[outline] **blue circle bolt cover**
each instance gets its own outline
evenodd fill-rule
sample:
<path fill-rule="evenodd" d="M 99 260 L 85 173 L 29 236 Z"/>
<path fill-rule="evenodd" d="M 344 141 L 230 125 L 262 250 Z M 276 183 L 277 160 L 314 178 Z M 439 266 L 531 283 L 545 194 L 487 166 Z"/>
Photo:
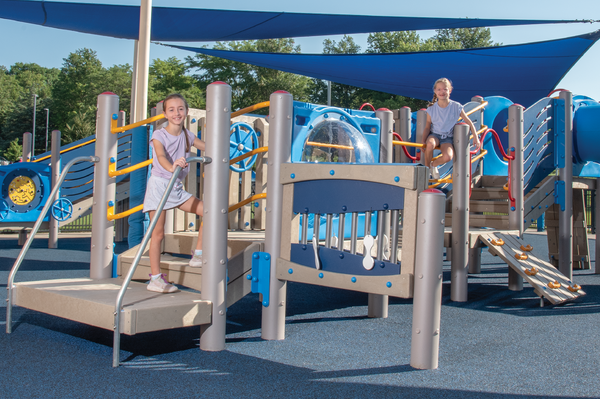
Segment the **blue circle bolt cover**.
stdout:
<path fill-rule="evenodd" d="M 322 115 L 325 117 L 323 118 L 327 118 L 330 116 L 326 113 Z"/>
<path fill-rule="evenodd" d="M 109 201 L 108 205 L 112 207 L 113 205 L 114 207 L 114 203 L 111 199 L 111 201 Z"/>
<path fill-rule="evenodd" d="M 308 213 L 309 212 L 309 208 L 305 207 L 304 209 L 304 213 Z"/>
<path fill-rule="evenodd" d="M 397 175 L 395 178 L 394 176 L 394 181 L 397 182 L 399 182 L 400 179 Z"/>
<path fill-rule="evenodd" d="M 311 130 L 314 128 L 313 125 L 309 125 L 308 129 Z"/>
<path fill-rule="evenodd" d="M 260 256 L 259 253 L 254 253 L 253 256 L 254 259 L 259 259 Z"/>
<path fill-rule="evenodd" d="M 258 282 L 258 278 L 256 277 L 252 277 L 252 281 L 254 282 Z"/>
<path fill-rule="evenodd" d="M 352 277 L 351 280 L 353 283 L 356 283 L 357 279 L 356 277 Z"/>
<path fill-rule="evenodd" d="M 268 260 L 270 259 L 270 254 L 265 254 L 265 259 Z"/>
<path fill-rule="evenodd" d="M 260 131 L 256 131 L 257 137 L 261 137 L 262 133 Z"/>
<path fill-rule="evenodd" d="M 307 248 L 307 245 L 303 245 L 302 248 L 304 250 L 308 249 Z"/>
<path fill-rule="evenodd" d="M 295 179 L 295 174 L 293 173 L 289 176 L 293 179 Z"/>
<path fill-rule="evenodd" d="M 343 205 L 345 206 L 342 206 L 342 211 L 344 211 L 344 213 L 347 209 L 347 206 Z"/>
<path fill-rule="evenodd" d="M 293 274 L 293 269 L 290 268 L 288 271 L 289 274 Z"/>
<path fill-rule="evenodd" d="M 118 115 L 116 114 L 112 114 L 112 118 L 113 120 L 117 120 L 118 119 Z"/>
<path fill-rule="evenodd" d="M 319 273 L 318 277 L 319 275 L 319 278 L 323 278 L 324 276 L 324 274 L 323 273 Z"/>
<path fill-rule="evenodd" d="M 511 211 L 515 211 L 517 209 L 515 207 L 511 207 Z"/>
<path fill-rule="evenodd" d="M 381 267 L 379 268 L 385 268 L 385 263 L 384 262 L 380 262 L 379 266 Z"/>
<path fill-rule="evenodd" d="M 264 307 L 268 307 L 269 306 L 269 302 L 265 300 L 265 301 L 262 302 L 262 304 Z"/>
<path fill-rule="evenodd" d="M 110 159 L 110 163 L 115 163 L 116 162 L 114 157 L 111 157 Z"/>
<path fill-rule="evenodd" d="M 331 174 L 329 175 L 333 175 L 331 176 L 335 175 L 335 171 L 333 170 L 332 169 L 329 173 Z"/>
<path fill-rule="evenodd" d="M 390 207 L 389 206 L 386 202 L 384 205 L 383 203 L 383 209 L 386 210 Z"/>
<path fill-rule="evenodd" d="M 249 226 L 249 222 L 247 222 L 246 221 L 245 226 Z"/>
<path fill-rule="evenodd" d="M 194 123 L 196 123 L 198 121 L 194 118 L 192 118 L 191 122 Z"/>
<path fill-rule="evenodd" d="M 252 276 L 250 275 L 248 275 L 246 276 L 247 280 L 252 280 Z"/>
<path fill-rule="evenodd" d="M 258 208 L 259 207 L 259 203 L 257 202 L 255 202 L 254 206 Z"/>
<path fill-rule="evenodd" d="M 340 259 L 343 259 L 344 258 L 344 254 L 342 253 L 340 253 L 339 256 Z"/>
<path fill-rule="evenodd" d="M 392 287 L 392 283 L 391 282 L 387 282 L 386 285 L 389 289 L 390 288 Z"/>

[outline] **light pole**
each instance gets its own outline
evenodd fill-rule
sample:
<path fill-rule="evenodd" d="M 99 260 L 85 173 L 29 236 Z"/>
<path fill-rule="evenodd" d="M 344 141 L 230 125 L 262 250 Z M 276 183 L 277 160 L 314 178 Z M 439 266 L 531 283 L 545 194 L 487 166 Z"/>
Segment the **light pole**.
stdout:
<path fill-rule="evenodd" d="M 33 120 L 32 139 L 32 145 L 31 159 L 32 161 L 35 157 L 35 137 L 36 117 L 36 111 L 37 99 L 38 95 L 34 94 L 34 101 Z"/>
<path fill-rule="evenodd" d="M 44 109 L 46 112 L 46 117 L 47 115 L 46 122 L 46 127 L 45 148 L 45 152 L 49 151 L 48 150 L 48 137 L 49 119 L 49 110 L 48 108 L 44 108 Z"/>

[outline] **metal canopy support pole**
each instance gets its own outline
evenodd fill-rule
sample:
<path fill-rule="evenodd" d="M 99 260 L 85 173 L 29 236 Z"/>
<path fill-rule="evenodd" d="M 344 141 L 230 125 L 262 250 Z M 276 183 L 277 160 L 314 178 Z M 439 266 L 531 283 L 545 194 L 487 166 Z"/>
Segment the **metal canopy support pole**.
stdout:
<path fill-rule="evenodd" d="M 267 179 L 268 183 L 268 194 L 266 206 L 265 252 L 270 254 L 271 263 L 270 282 L 269 287 L 270 303 L 262 308 L 262 325 L 261 338 L 268 340 L 283 340 L 285 336 L 286 293 L 287 286 L 285 282 L 276 278 L 276 261 L 280 257 L 283 190 L 280 178 L 281 164 L 291 161 L 291 146 L 293 115 L 293 96 L 285 91 L 276 91 L 270 97 L 270 123 L 268 173 Z M 315 220 L 315 226 L 319 223 Z"/>
<path fill-rule="evenodd" d="M 393 163 L 393 114 L 389 109 L 377 109 L 375 115 L 381 122 L 380 136 L 379 159 L 379 163 Z M 388 314 L 389 297 L 386 295 L 368 294 L 368 317 L 387 318 Z M 389 237 L 390 227 L 390 223 L 389 212 L 383 211 L 378 212 L 383 214 L 378 217 L 378 223 L 382 223 L 384 226 L 378 226 L 378 235 L 377 239 L 378 251 L 378 259 L 383 260 L 384 246 L 386 242 L 384 235 Z"/>
<path fill-rule="evenodd" d="M 139 34 L 137 69 L 136 94 L 136 107 L 135 120 L 140 121 L 146 118 L 147 114 L 148 94 L 148 76 L 150 48 L 152 5 L 152 0 L 141 0 Z"/>
<path fill-rule="evenodd" d="M 470 150 L 469 129 L 468 125 L 464 123 L 459 123 L 454 128 L 454 135 L 453 144 L 455 152 L 455 161 L 453 166 L 452 211 L 451 278 L 451 301 L 463 302 L 467 301 L 468 295 L 468 253 L 469 247 L 468 243 L 469 221 L 469 188 L 471 183 L 470 162 Z"/>
<path fill-rule="evenodd" d="M 212 323 L 201 327 L 200 348 L 207 351 L 219 351 L 225 349 L 226 319 L 227 242 L 229 188 L 227 183 L 229 179 L 229 138 L 231 110 L 231 87 L 223 82 L 214 82 L 207 87 L 206 118 L 206 155 L 212 159 L 211 163 L 205 165 L 204 193 L 204 210 L 203 221 L 204 225 L 203 260 L 201 291 L 201 296 L 203 300 L 211 301 L 213 305 Z"/>
<path fill-rule="evenodd" d="M 93 190 L 94 200 L 91 211 L 95 215 L 92 227 L 90 278 L 95 279 L 112 278 L 114 222 L 107 220 L 108 202 L 116 199 L 116 178 L 108 176 L 110 157 L 117 158 L 117 135 L 111 133 L 111 124 L 112 116 L 118 114 L 119 97 L 113 93 L 106 92 L 98 96 L 97 107 L 98 111 L 96 133 L 95 154 L 99 159 L 94 168 Z"/>
<path fill-rule="evenodd" d="M 136 119 L 137 101 L 137 97 L 136 95 L 137 91 L 138 69 L 139 47 L 139 41 L 135 39 L 134 44 L 134 52 L 132 72 L 132 78 L 131 99 L 130 106 L 129 123 L 132 124 L 139 121 Z"/>
<path fill-rule="evenodd" d="M 61 172 L 61 162 L 60 153 L 61 133 L 59 130 L 52 131 L 51 150 L 51 178 L 52 190 L 58 182 Z M 56 249 L 58 245 L 59 222 L 51 216 L 49 218 L 49 235 L 48 248 Z M 49 198 L 48 201 L 54 202 L 60 198 L 60 190 L 56 194 L 53 198 Z"/>
<path fill-rule="evenodd" d="M 564 167 L 558 169 L 558 181 L 564 184 L 564 210 L 559 209 L 559 235 L 558 239 L 559 259 L 559 270 L 563 274 L 570 280 L 572 279 L 573 263 L 573 196 L 572 181 L 573 171 L 572 148 L 573 141 L 572 128 L 572 104 L 573 100 L 572 93 L 568 91 L 561 91 L 558 98 L 563 101 L 564 111 L 564 124 L 562 128 L 564 136 L 564 153 L 559 155 L 564 158 Z"/>
<path fill-rule="evenodd" d="M 598 259 L 600 256 L 600 240 L 598 239 L 600 234 L 600 178 L 596 178 L 595 205 L 595 224 L 596 228 L 595 253 L 596 254 L 594 265 L 594 274 L 600 274 L 600 267 L 598 264 Z"/>
<path fill-rule="evenodd" d="M 419 195 L 418 208 L 417 248 L 415 266 L 413 313 L 410 365 L 414 368 L 421 369 L 434 369 L 438 367 L 442 287 L 443 265 L 444 233 L 445 203 L 446 196 L 438 190 L 432 189 L 423 192 Z"/>
<path fill-rule="evenodd" d="M 509 134 L 509 156 L 514 155 L 515 159 L 510 162 L 510 193 L 514 200 L 509 205 L 509 228 L 512 230 L 518 230 L 521 238 L 524 231 L 524 170 L 523 145 L 524 123 L 523 114 L 524 108 L 520 105 L 514 104 L 509 107 L 508 114 L 509 118 L 508 122 Z M 508 268 L 508 288 L 512 291 L 521 291 L 523 288 L 523 279 L 514 269 Z"/>
<path fill-rule="evenodd" d="M 25 132 L 23 135 L 22 157 L 22 162 L 31 162 L 32 160 L 31 144 L 32 142 L 32 134 L 29 132 Z"/>

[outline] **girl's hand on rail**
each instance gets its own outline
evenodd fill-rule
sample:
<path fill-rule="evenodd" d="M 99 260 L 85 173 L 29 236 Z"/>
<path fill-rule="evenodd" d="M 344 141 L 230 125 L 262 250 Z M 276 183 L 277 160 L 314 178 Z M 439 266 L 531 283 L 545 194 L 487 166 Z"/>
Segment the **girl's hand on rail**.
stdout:
<path fill-rule="evenodd" d="M 185 157 L 182 157 L 178 159 L 173 163 L 171 172 L 174 172 L 177 166 L 180 166 L 183 170 L 188 165 L 186 161 Z"/>

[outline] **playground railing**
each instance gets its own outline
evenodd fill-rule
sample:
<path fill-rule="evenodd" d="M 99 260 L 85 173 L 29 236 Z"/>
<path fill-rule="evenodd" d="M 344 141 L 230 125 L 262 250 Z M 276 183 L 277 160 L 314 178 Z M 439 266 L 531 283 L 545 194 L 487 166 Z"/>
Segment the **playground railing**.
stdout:
<path fill-rule="evenodd" d="M 119 127 L 117 127 L 118 119 L 118 115 L 116 114 L 113 115 L 111 121 L 111 133 L 116 134 L 114 133 L 119 133 L 123 132 L 145 125 L 152 123 L 165 118 L 164 114 L 160 114 L 135 123 Z"/>
<path fill-rule="evenodd" d="M 254 105 L 247 107 L 231 113 L 231 117 L 232 119 L 238 116 L 240 116 L 253 111 L 260 109 L 265 108 L 270 106 L 270 101 L 266 101 L 264 102 L 258 103 Z"/>
<path fill-rule="evenodd" d="M 8 292 L 7 303 L 6 330 L 7 334 L 12 332 L 12 309 L 13 299 L 14 279 L 27 252 L 30 247 L 33 240 L 41 225 L 46 214 L 53 203 L 51 199 L 55 197 L 70 169 L 75 163 L 88 161 L 87 162 L 97 163 L 101 160 L 95 156 L 87 156 L 85 157 L 79 157 L 72 160 L 65 166 L 57 182 L 47 200 L 27 240 L 23 246 L 10 272 L 7 287 Z"/>
<path fill-rule="evenodd" d="M 120 314 L 122 310 L 122 305 L 124 296 L 140 261 L 143 253 L 151 237 L 153 231 L 175 183 L 178 175 L 182 168 L 178 165 L 174 171 L 161 200 L 157 208 L 155 216 L 152 220 L 147 230 L 135 256 L 127 275 L 124 279 L 121 287 L 117 296 L 114 315 L 115 319 L 115 324 L 113 347 L 113 367 L 118 367 L 120 363 Z M 196 162 L 207 164 L 212 162 L 211 158 L 205 157 L 191 157 L 186 159 L 187 163 Z"/>

